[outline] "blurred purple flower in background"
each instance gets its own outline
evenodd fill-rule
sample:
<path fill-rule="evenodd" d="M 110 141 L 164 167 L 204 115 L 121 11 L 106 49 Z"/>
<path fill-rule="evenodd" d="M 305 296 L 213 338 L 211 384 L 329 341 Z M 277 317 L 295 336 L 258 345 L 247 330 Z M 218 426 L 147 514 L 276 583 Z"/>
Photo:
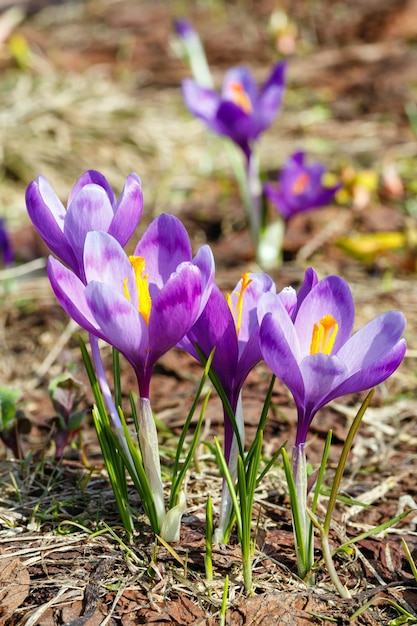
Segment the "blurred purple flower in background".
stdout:
<path fill-rule="evenodd" d="M 265 183 L 264 190 L 266 195 L 274 205 L 280 214 L 287 220 L 297 213 L 305 212 L 324 206 L 332 201 L 337 191 L 341 188 L 341 184 L 330 187 L 323 186 L 323 177 L 325 173 L 325 169 L 323 165 L 317 162 L 310 165 L 305 164 L 305 152 L 299 151 L 290 156 L 284 165 L 279 176 L 278 184 L 272 183 Z"/>
<path fill-rule="evenodd" d="M 12 264 L 14 260 L 14 255 L 9 234 L 6 225 L 6 220 L 0 217 L 0 253 L 4 266 L 7 266 Z"/>
<path fill-rule="evenodd" d="M 175 28 L 178 35 L 183 39 L 187 40 L 198 36 L 197 32 L 189 21 L 185 19 L 176 19 L 175 22 Z"/>
<path fill-rule="evenodd" d="M 273 69 L 270 75 L 259 90 L 251 72 L 245 67 L 233 67 L 225 75 L 221 96 L 217 91 L 203 87 L 192 79 L 184 79 L 183 84 L 183 92 L 186 105 L 190 112 L 203 121 L 209 129 L 216 133 L 230 138 L 242 149 L 249 161 L 252 150 L 252 145 L 263 131 L 271 125 L 280 107 L 284 90 L 286 62 L 279 62 Z"/>

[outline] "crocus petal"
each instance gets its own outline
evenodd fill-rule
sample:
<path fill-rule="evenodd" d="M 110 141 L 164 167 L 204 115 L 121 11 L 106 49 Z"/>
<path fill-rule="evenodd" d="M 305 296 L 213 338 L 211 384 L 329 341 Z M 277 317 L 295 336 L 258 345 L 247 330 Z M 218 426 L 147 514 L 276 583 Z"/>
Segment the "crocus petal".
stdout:
<path fill-rule="evenodd" d="M 397 368 L 403 359 L 406 349 L 406 342 L 401 337 L 404 331 L 406 322 L 404 315 L 399 311 L 389 311 L 382 314 L 367 324 L 350 338 L 336 355 L 346 364 L 348 371 L 348 377 L 336 391 L 339 396 L 368 389 L 378 384 L 390 376 Z"/>
<path fill-rule="evenodd" d="M 218 108 L 214 124 L 212 125 L 214 130 L 219 133 L 229 137 L 243 149 L 246 153 L 249 145 L 249 141 L 255 139 L 257 135 L 256 131 L 250 116 L 246 113 L 237 105 L 230 101 L 222 101 Z"/>
<path fill-rule="evenodd" d="M 108 284 L 121 294 L 125 296 L 124 284 L 127 278 L 127 286 L 132 303 L 137 303 L 137 293 L 136 282 L 131 264 L 126 254 L 121 246 L 112 236 L 105 232 L 99 231 L 92 231 L 87 233 L 85 241 L 84 252 L 84 265 L 87 282 L 95 281 Z"/>
<path fill-rule="evenodd" d="M 297 293 L 297 303 L 292 315 L 294 320 L 301 305 L 305 298 L 315 286 L 318 282 L 318 276 L 313 268 L 308 268 L 305 273 L 304 279 Z"/>
<path fill-rule="evenodd" d="M 239 358 L 238 365 L 235 372 L 234 381 L 235 392 L 241 389 L 249 373 L 257 363 L 262 360 L 262 356 L 259 338 L 259 327 L 257 326 L 253 331 L 247 342 L 239 342 Z"/>
<path fill-rule="evenodd" d="M 76 258 L 63 233 L 66 212 L 64 207 L 48 182 L 43 176 L 39 176 L 36 180 L 31 182 L 26 191 L 26 205 L 29 216 L 34 226 L 39 234 L 44 240 L 53 253 L 55 254 L 71 267 L 77 266 Z"/>
<path fill-rule="evenodd" d="M 336 387 L 346 374 L 346 366 L 335 356 L 330 356 L 319 353 L 314 355 L 306 357 L 300 364 L 300 369 L 303 379 L 305 387 L 304 398 L 294 396 L 297 405 L 298 419 L 295 445 L 298 446 L 305 443 L 310 425 L 315 415 L 319 409 L 327 403 L 326 394 L 335 387 Z"/>
<path fill-rule="evenodd" d="M 106 192 L 102 187 L 91 184 L 81 188 L 70 204 L 66 215 L 64 227 L 64 233 L 68 241 L 78 258 L 82 258 L 85 239 L 88 232 L 96 230 L 107 231 L 113 218 L 113 210 Z"/>
<path fill-rule="evenodd" d="M 285 220 L 289 219 L 293 213 L 292 208 L 287 201 L 281 189 L 277 185 L 276 183 L 265 183 L 264 187 L 264 191 L 266 196 L 272 203 L 276 208 Z"/>
<path fill-rule="evenodd" d="M 266 81 L 264 83 L 261 89 L 261 96 L 267 92 L 272 88 L 279 87 L 283 87 L 285 84 L 287 63 L 285 61 L 281 61 L 275 65 Z"/>
<path fill-rule="evenodd" d="M 192 25 L 188 20 L 182 19 L 176 19 L 174 22 L 175 29 L 178 35 L 183 38 L 191 37 L 196 35 L 196 31 Z"/>
<path fill-rule="evenodd" d="M 279 178 L 278 185 L 268 183 L 264 186 L 265 194 L 271 201 L 286 220 L 296 213 L 308 211 L 325 205 L 332 201 L 341 184 L 331 187 L 323 186 L 323 177 L 325 169 L 322 163 L 305 164 L 305 152 L 299 151 L 291 155 L 284 164 Z"/>
<path fill-rule="evenodd" d="M 149 362 L 154 364 L 157 359 L 180 341 L 187 333 L 195 322 L 200 309 L 201 283 L 200 272 L 197 267 L 189 263 L 184 263 L 169 279 L 153 300 L 149 324 L 150 347 Z"/>
<path fill-rule="evenodd" d="M 202 87 L 192 79 L 185 79 L 182 84 L 183 94 L 185 103 L 188 109 L 192 114 L 201 119 L 210 125 L 215 116 L 220 103 L 220 96 L 216 91 Z"/>
<path fill-rule="evenodd" d="M 134 232 L 141 218 L 143 209 L 143 198 L 141 182 L 140 178 L 132 172 L 127 178 L 123 189 L 119 199 L 114 209 L 114 217 L 110 225 L 108 232 L 119 242 L 121 246 L 125 246 L 128 241 Z"/>
<path fill-rule="evenodd" d="M 226 392 L 232 393 L 234 378 L 238 360 L 238 347 L 235 323 L 225 297 L 219 288 L 214 285 L 206 305 L 201 315 L 188 334 L 188 338 L 193 348 L 182 343 L 178 345 L 200 360 L 193 346 L 195 341 L 203 352 L 207 358 L 215 346 L 216 348 L 212 367 L 219 377 Z"/>
<path fill-rule="evenodd" d="M 136 247 L 134 254 L 146 259 L 145 271 L 149 276 L 149 284 L 154 284 L 160 289 L 166 283 L 170 276 L 177 268 L 179 264 L 185 261 L 191 261 L 192 257 L 191 245 L 187 231 L 179 219 L 172 215 L 166 214 L 162 214 L 154 220 L 150 224 Z M 150 297 L 154 297 L 153 292 Z"/>
<path fill-rule="evenodd" d="M 297 305 L 297 294 L 294 288 L 290 287 L 285 287 L 279 292 L 278 297 L 280 299 L 291 318 L 293 317 L 294 311 Z"/>
<path fill-rule="evenodd" d="M 67 206 L 69 207 L 74 199 L 81 190 L 81 189 L 87 185 L 92 184 L 102 187 L 107 195 L 109 199 L 110 204 L 113 205 L 115 201 L 114 193 L 110 185 L 104 175 L 99 172 L 95 170 L 88 170 L 79 178 L 73 187 L 69 195 Z"/>
<path fill-rule="evenodd" d="M 285 87 L 283 83 L 281 84 L 272 84 L 265 90 L 261 94 L 255 107 L 254 115 L 256 126 L 256 136 L 257 136 L 271 125 L 274 120 L 281 105 Z"/>
<path fill-rule="evenodd" d="M 278 301 L 277 309 L 273 314 L 269 313 L 265 315 L 262 321 L 260 329 L 260 343 L 262 355 L 266 363 L 271 370 L 289 389 L 293 395 L 297 406 L 304 403 L 305 392 L 303 379 L 301 373 L 298 363 L 300 356 L 300 347 L 293 323 L 283 305 Z"/>
<path fill-rule="evenodd" d="M 199 268 L 201 276 L 202 294 L 200 304 L 200 315 L 203 310 L 209 297 L 214 283 L 215 271 L 215 264 L 212 249 L 207 245 L 203 245 L 198 251 L 192 261 L 195 266 Z"/>
<path fill-rule="evenodd" d="M 254 328 L 258 326 L 257 308 L 260 300 L 264 293 L 276 294 L 276 287 L 274 282 L 270 276 L 263 273 L 249 273 L 249 285 L 244 289 L 244 293 L 240 296 L 242 288 L 243 279 L 240 280 L 230 294 L 231 308 L 233 312 L 239 307 L 238 300 L 242 296 L 240 325 L 238 337 L 240 343 L 246 343 L 252 335 Z"/>
<path fill-rule="evenodd" d="M 101 330 L 101 335 L 106 341 L 117 349 L 135 366 L 140 359 L 145 359 L 148 342 L 148 331 L 145 321 L 134 306 L 122 295 L 108 285 L 94 281 L 88 284 L 85 289 L 86 300 Z"/>
<path fill-rule="evenodd" d="M 97 336 L 102 337 L 100 330 L 85 297 L 85 285 L 74 273 L 53 257 L 49 257 L 48 261 L 47 270 L 51 285 L 60 304 L 70 317 L 71 317 L 83 328 Z"/>
<path fill-rule="evenodd" d="M 329 276 L 319 282 L 307 295 L 301 304 L 294 323 L 304 357 L 310 353 L 313 325 L 328 315 L 332 315 L 338 325 L 338 330 L 332 352 L 334 355 L 338 350 L 351 336 L 354 320 L 354 302 L 348 284 L 341 278 L 337 276 Z"/>
<path fill-rule="evenodd" d="M 330 390 L 337 387 L 346 375 L 347 371 L 346 365 L 336 356 L 330 356 L 320 353 L 305 357 L 299 365 L 304 383 L 306 401 L 310 409 L 312 415 L 322 406 L 326 403 L 325 399 Z"/>
<path fill-rule="evenodd" d="M 243 93 L 248 96 L 250 105 L 253 107 L 258 97 L 258 88 L 253 76 L 247 67 L 241 66 L 231 68 L 227 71 L 224 77 L 222 91 L 222 99 L 234 101 L 235 87 L 237 85 L 241 86 Z"/>
<path fill-rule="evenodd" d="M 11 264 L 14 260 L 14 254 L 12 246 L 10 237 L 7 229 L 5 220 L 0 217 L 0 257 L 6 267 Z"/>

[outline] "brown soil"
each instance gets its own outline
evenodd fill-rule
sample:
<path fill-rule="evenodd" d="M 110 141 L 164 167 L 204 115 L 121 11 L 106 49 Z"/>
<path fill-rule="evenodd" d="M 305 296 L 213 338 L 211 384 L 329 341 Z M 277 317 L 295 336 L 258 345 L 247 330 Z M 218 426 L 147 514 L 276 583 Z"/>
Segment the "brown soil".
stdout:
<path fill-rule="evenodd" d="M 207 494 L 218 504 L 221 480 L 208 447 L 200 443 L 198 466 L 192 468 L 187 485 L 187 507 L 179 543 L 172 544 L 172 553 L 154 539 L 132 488 L 132 502 L 139 512 L 134 542 L 127 546 L 90 418 L 82 428 L 84 463 L 79 448 L 69 446 L 61 462 L 54 462 L 50 420 L 54 413 L 47 393 L 48 381 L 68 368 L 87 385 L 76 334 L 54 298 L 40 260 L 48 253 L 29 223 L 24 207 L 24 187 L 40 173 L 46 175 L 63 199 L 84 169 L 99 168 L 119 190 L 128 171 L 138 171 L 143 181 L 146 203 L 144 223 L 163 210 L 172 211 L 185 222 L 195 247 L 207 241 L 214 249 L 219 287 L 230 291 L 244 271 L 255 267 L 250 238 L 229 164 L 199 123 L 187 116 L 181 99 L 180 80 L 189 73 L 171 48 L 174 16 L 189 17 L 201 34 L 216 81 L 232 64 L 248 64 L 261 79 L 278 54 L 268 28 L 274 1 L 198 3 L 95 0 L 53 3 L 24 0 L 9 5 L 23 10 L 14 32 L 31 52 L 27 63 L 11 51 L 6 2 L 1 5 L 5 35 L 0 31 L 0 102 L 3 116 L 0 203 L 10 225 L 21 276 L 1 275 L 1 383 L 23 390 L 23 410 L 33 425 L 24 442 L 27 459 L 17 462 L 3 447 L 0 466 L 0 626 L 219 624 L 225 576 L 230 580 L 225 624 L 346 624 L 361 606 L 364 610 L 354 623 L 372 626 L 394 623 L 398 606 L 417 620 L 417 588 L 400 539 L 405 539 L 415 560 L 417 556 L 417 515 L 413 512 L 388 531 L 359 541 L 351 551 L 335 557 L 337 571 L 354 599 L 340 600 L 323 565 L 318 565 L 315 586 L 307 587 L 297 578 L 289 503 L 282 467 L 274 466 L 256 496 L 256 513 L 259 517 L 253 568 L 255 593 L 248 599 L 243 590 L 240 551 L 234 534 L 229 545 L 214 547 L 214 580 L 204 579 L 204 519 Z M 406 189 L 397 195 L 381 175 L 378 193 L 356 188 L 346 206 L 333 206 L 293 219 L 286 234 L 284 265 L 271 272 L 279 287 L 300 284 L 305 268 L 312 264 L 320 276 L 337 272 L 350 282 L 356 304 L 358 327 L 382 311 L 399 308 L 407 315 L 408 352 L 402 367 L 375 394 L 353 446 L 342 487 L 343 494 L 370 505 L 366 508 L 338 503 L 331 534 L 332 548 L 417 505 L 417 427 L 415 405 L 415 359 L 417 355 L 415 217 L 405 210 L 413 197 L 417 144 L 403 107 L 416 99 L 417 4 L 414 0 L 287 3 L 298 29 L 298 52 L 289 58 L 289 87 L 280 117 L 261 142 L 262 158 L 272 174 L 300 144 L 338 171 L 369 168 L 382 175 L 387 165 L 395 164 Z M 153 411 L 166 428 L 161 435 L 162 462 L 166 465 L 201 376 L 200 367 L 187 355 L 173 350 L 158 363 L 151 390 Z M 334 431 L 326 482 L 330 484 L 347 432 L 363 395 L 340 399 L 321 411 L 312 424 L 307 453 L 313 468 L 319 465 L 327 431 Z M 268 459 L 284 441 L 294 441 L 296 411 L 285 387 L 276 382 L 263 451 Z M 366 258 L 350 256 L 335 243 L 341 236 L 382 231 L 404 232 L 407 244 L 397 251 L 381 246 Z M 250 374 L 243 394 L 248 444 L 253 438 L 270 378 L 263 363 Z M 222 410 L 214 395 L 209 404 L 202 442 L 222 435 Z M 123 392 L 136 387 L 132 372 L 123 364 Z M 106 364 L 110 369 L 111 353 L 105 351 Z M 322 557 L 317 537 L 316 558 Z"/>

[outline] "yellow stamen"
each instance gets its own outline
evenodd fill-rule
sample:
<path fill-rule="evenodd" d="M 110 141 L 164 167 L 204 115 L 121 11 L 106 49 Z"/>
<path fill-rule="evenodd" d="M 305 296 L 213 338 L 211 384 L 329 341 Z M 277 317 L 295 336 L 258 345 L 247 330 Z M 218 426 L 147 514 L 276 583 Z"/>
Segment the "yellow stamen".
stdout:
<path fill-rule="evenodd" d="M 294 184 L 292 188 L 293 193 L 297 195 L 301 194 L 304 191 L 308 184 L 310 179 L 309 175 L 304 172 L 299 175 Z"/>
<path fill-rule="evenodd" d="M 128 278 L 125 278 L 123 281 L 123 286 L 124 294 L 128 301 L 131 301 L 131 298 L 128 286 Z"/>
<path fill-rule="evenodd" d="M 249 277 L 250 277 L 250 272 L 242 274 L 242 282 L 240 291 L 234 291 L 233 293 L 238 297 L 234 311 L 233 312 L 231 294 L 227 294 L 227 301 L 230 309 L 234 317 L 236 325 L 236 331 L 239 336 L 242 318 L 243 302 L 243 296 L 246 290 L 252 281 Z"/>
<path fill-rule="evenodd" d="M 332 315 L 325 315 L 320 321 L 315 323 L 313 329 L 310 350 L 310 355 L 322 353 L 330 355 L 333 348 L 338 329 L 338 325 Z"/>
<path fill-rule="evenodd" d="M 230 90 L 231 94 L 231 100 L 244 111 L 248 115 L 253 113 L 253 109 L 252 104 L 250 98 L 248 94 L 243 87 L 242 83 L 236 81 L 229 84 L 228 86 Z"/>
<path fill-rule="evenodd" d="M 144 274 L 145 266 L 145 261 L 143 257 L 133 256 L 129 256 L 129 260 L 133 268 L 135 276 L 138 298 L 138 310 L 144 319 L 148 326 L 151 311 L 152 303 L 149 291 L 148 274 Z M 124 293 L 127 299 L 131 302 L 131 296 L 127 284 L 129 279 L 125 278 L 123 282 Z"/>

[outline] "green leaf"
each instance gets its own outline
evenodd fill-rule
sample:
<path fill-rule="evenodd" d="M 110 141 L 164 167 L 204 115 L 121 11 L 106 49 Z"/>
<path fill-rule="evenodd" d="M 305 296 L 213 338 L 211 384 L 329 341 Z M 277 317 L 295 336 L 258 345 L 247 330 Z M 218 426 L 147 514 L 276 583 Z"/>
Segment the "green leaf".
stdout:
<path fill-rule="evenodd" d="M 5 386 L 0 386 L 0 429 L 7 432 L 12 427 L 16 413 L 16 404 L 22 397 L 22 392 L 17 389 Z"/>

